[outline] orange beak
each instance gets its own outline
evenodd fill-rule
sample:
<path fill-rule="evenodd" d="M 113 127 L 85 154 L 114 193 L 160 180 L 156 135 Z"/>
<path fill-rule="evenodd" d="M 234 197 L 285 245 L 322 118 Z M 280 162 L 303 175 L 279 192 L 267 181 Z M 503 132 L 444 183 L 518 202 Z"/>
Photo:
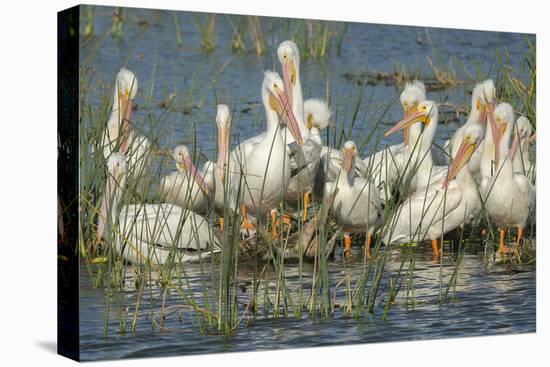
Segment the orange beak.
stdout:
<path fill-rule="evenodd" d="M 458 173 L 462 168 L 468 162 L 476 147 L 476 144 L 471 143 L 468 141 L 463 141 L 457 152 L 456 156 L 448 170 L 447 176 L 444 181 L 443 186 L 444 188 L 447 187 L 450 182 L 455 178 Z"/>

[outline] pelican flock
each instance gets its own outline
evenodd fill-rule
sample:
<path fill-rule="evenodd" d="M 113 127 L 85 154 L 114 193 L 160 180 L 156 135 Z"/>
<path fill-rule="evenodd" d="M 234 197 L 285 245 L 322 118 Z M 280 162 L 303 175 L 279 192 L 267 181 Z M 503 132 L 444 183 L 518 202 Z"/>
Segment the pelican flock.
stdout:
<path fill-rule="evenodd" d="M 492 225 L 498 229 L 497 254 L 517 254 L 527 224 L 534 221 L 536 166 L 529 153 L 535 140 L 532 122 L 525 116 L 518 116 L 510 104 L 497 99 L 497 89 L 491 78 L 473 85 L 470 111 L 466 120 L 445 143 L 447 166 L 435 165 L 432 151 L 440 117 L 438 103 L 427 98 L 426 86 L 419 80 L 412 80 L 404 84 L 399 96 L 403 116 L 385 132 L 384 137 L 402 131 L 402 141 L 362 156 L 355 142 L 361 136 L 344 136 L 342 147 L 330 146 L 323 138 L 323 130 L 331 128 L 332 110 L 327 102 L 316 98 L 304 99 L 300 77 L 300 52 L 294 41 L 283 41 L 276 51 L 282 77 L 276 71 L 265 71 L 259 90 L 265 115 L 264 131 L 243 141 L 232 141 L 232 110 L 227 104 L 217 104 L 214 118 L 217 135 L 217 157 L 199 168 L 198 159 L 185 144 L 171 148 L 175 170 L 159 179 L 157 196 L 147 195 L 146 184 L 154 157 L 152 140 L 135 130 L 134 102 L 138 94 L 138 79 L 132 71 L 122 68 L 116 76 L 111 114 L 100 140 L 100 150 L 106 163 L 105 188 L 97 204 L 97 237 L 109 244 L 119 257 L 130 263 L 156 263 L 197 261 L 223 249 L 219 232 L 228 228 L 227 216 L 238 219 L 241 233 L 255 233 L 254 239 L 287 239 L 291 229 L 301 231 L 306 223 L 317 223 L 319 210 L 325 203 L 329 222 L 341 232 L 345 257 L 352 256 L 352 237 L 361 238 L 366 259 L 371 256 L 371 247 L 374 242 L 387 248 L 395 245 L 430 242 L 434 259 L 441 259 L 444 238 L 453 230 L 469 225 L 479 226 Z M 512 246 L 507 246 L 506 232 L 517 231 Z"/>

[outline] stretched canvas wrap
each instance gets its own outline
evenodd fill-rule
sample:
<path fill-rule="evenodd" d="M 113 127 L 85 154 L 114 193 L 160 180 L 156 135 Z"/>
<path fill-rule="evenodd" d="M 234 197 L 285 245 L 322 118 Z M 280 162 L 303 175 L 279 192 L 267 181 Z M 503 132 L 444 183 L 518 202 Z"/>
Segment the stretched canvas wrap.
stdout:
<path fill-rule="evenodd" d="M 536 326 L 536 229 L 535 206 L 536 158 L 536 35 L 361 23 L 81 5 L 58 13 L 58 352 L 80 361 L 273 349 L 535 332 Z"/>

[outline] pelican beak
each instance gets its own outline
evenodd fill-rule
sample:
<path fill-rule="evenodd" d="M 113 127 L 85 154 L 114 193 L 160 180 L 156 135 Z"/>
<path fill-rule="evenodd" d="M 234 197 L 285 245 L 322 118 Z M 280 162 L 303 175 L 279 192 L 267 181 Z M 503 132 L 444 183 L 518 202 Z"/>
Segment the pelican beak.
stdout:
<path fill-rule="evenodd" d="M 425 112 L 418 112 L 418 111 L 408 115 L 407 117 L 402 120 L 398 122 L 384 134 L 385 138 L 399 130 L 409 127 L 413 124 L 417 122 L 427 123 L 429 121 L 429 117 L 425 115 Z"/>
<path fill-rule="evenodd" d="M 502 138 L 505 132 L 507 127 L 506 123 L 500 122 L 502 123 L 497 124 L 497 136 L 495 154 L 495 163 L 497 168 L 499 166 L 498 165 L 500 161 L 500 149 L 499 149 Z"/>
<path fill-rule="evenodd" d="M 353 149 L 344 148 L 342 152 L 344 157 L 343 164 L 343 169 L 347 172 L 349 173 L 351 171 L 354 157 L 354 153 Z"/>
<path fill-rule="evenodd" d="M 404 143 L 405 145 L 409 145 L 409 139 L 410 141 L 409 134 L 409 127 L 405 127 L 403 130 L 403 137 Z M 410 116 L 410 112 L 409 108 L 404 108 L 403 115 L 403 120 L 408 119 L 409 114 Z"/>
<path fill-rule="evenodd" d="M 488 110 L 487 105 L 485 105 L 481 107 L 480 123 L 482 126 L 486 124 L 488 114 Z"/>
<path fill-rule="evenodd" d="M 270 98 L 271 107 L 277 112 L 283 121 L 288 127 L 291 133 L 295 140 L 299 145 L 303 145 L 303 138 L 300 130 L 295 116 L 293 112 L 287 96 L 285 91 L 277 91 L 277 99 L 273 98 L 273 99 Z"/>
<path fill-rule="evenodd" d="M 516 134 L 514 137 L 509 153 L 510 159 L 514 159 L 516 153 L 519 146 L 520 139 L 519 134 Z"/>
<path fill-rule="evenodd" d="M 227 161 L 228 148 L 229 142 L 229 125 L 223 127 L 218 127 L 218 143 L 219 155 L 218 164 L 217 168 L 222 182 L 224 181 L 225 169 Z"/>
<path fill-rule="evenodd" d="M 189 172 L 199 186 L 201 190 L 205 193 L 209 193 L 209 189 L 202 175 L 196 168 L 189 158 L 183 158 L 183 159 L 182 163 L 185 168 L 187 172 Z"/>
<path fill-rule="evenodd" d="M 107 178 L 106 185 L 103 195 L 100 201 L 101 205 L 99 211 L 97 230 L 97 238 L 98 240 L 102 238 L 104 234 L 108 219 L 107 218 L 109 211 L 109 207 L 112 201 L 116 186 L 116 183 L 114 178 L 110 173 Z"/>
<path fill-rule="evenodd" d="M 291 105 L 293 101 L 293 88 L 296 82 L 296 68 L 293 60 L 291 60 L 283 63 L 283 79 L 285 92 Z"/>
<path fill-rule="evenodd" d="M 444 181 L 443 185 L 444 189 L 456 176 L 463 166 L 467 164 L 476 147 L 476 144 L 471 142 L 469 138 L 465 138 L 458 150 L 455 158 L 451 164 L 448 170 L 447 176 Z"/>
<path fill-rule="evenodd" d="M 120 150 L 122 153 L 126 153 L 129 143 L 129 135 L 130 129 L 129 122 L 131 117 L 133 105 L 133 101 L 129 97 L 128 91 L 124 91 L 119 93 L 119 108 L 123 111 L 122 116 L 121 126 L 122 128 L 120 146 Z"/>

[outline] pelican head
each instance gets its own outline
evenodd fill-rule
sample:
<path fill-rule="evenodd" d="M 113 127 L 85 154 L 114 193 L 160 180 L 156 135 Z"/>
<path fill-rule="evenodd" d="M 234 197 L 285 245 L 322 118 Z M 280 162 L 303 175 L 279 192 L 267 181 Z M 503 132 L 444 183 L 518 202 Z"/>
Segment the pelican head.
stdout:
<path fill-rule="evenodd" d="M 443 187 L 447 187 L 448 183 L 453 180 L 461 169 L 466 165 L 484 136 L 484 130 L 482 126 L 478 124 L 472 124 L 467 126 L 464 132 L 461 145 L 458 150 L 448 170 L 447 176 L 443 183 Z"/>
<path fill-rule="evenodd" d="M 118 85 L 119 93 L 123 93 L 128 99 L 133 100 L 135 99 L 138 89 L 138 81 L 133 72 L 125 68 L 121 68 L 117 75 L 116 79 Z"/>
<path fill-rule="evenodd" d="M 279 46 L 277 52 L 278 58 L 282 66 L 284 85 L 289 101 L 293 104 L 293 89 L 297 82 L 300 63 L 300 57 L 299 50 L 295 42 L 289 40 L 285 40 Z"/>
<path fill-rule="evenodd" d="M 286 125 L 297 143 L 301 145 L 303 144 L 303 139 L 295 116 L 293 112 L 284 88 L 284 84 L 277 72 L 267 71 L 264 74 L 264 80 L 262 84 L 262 99 L 267 109 L 277 113 L 280 121 Z"/>
<path fill-rule="evenodd" d="M 122 153 L 116 152 L 111 155 L 107 161 L 107 167 L 108 177 L 113 178 L 118 185 L 122 185 L 123 180 L 127 171 L 127 162 L 125 157 Z"/>
<path fill-rule="evenodd" d="M 118 110 L 117 119 L 113 120 L 113 123 L 116 123 L 117 127 L 121 125 L 122 127 L 120 149 L 123 153 L 128 149 L 129 139 L 129 122 L 131 117 L 133 106 L 133 101 L 136 96 L 138 88 L 137 78 L 135 77 L 134 73 L 127 69 L 121 68 L 116 77 L 115 92 L 115 97 L 113 106 L 113 110 Z"/>
<path fill-rule="evenodd" d="M 515 128 L 516 133 L 519 137 L 521 140 L 529 138 L 531 138 L 532 132 L 532 127 L 530 122 L 528 118 L 524 116 L 519 116 L 516 122 L 516 130 Z"/>
<path fill-rule="evenodd" d="M 516 125 L 514 131 L 514 137 L 510 151 L 510 155 L 511 159 L 514 159 L 515 155 L 520 144 L 526 140 L 529 144 L 531 141 L 531 139 L 534 139 L 534 134 L 532 137 L 532 129 L 531 124 L 528 118 L 524 116 L 520 116 L 516 121 Z"/>
<path fill-rule="evenodd" d="M 386 137 L 392 134 L 397 131 L 405 128 L 410 126 L 415 123 L 420 122 L 426 125 L 430 124 L 436 117 L 438 113 L 438 110 L 435 102 L 426 100 L 419 103 L 415 109 L 404 119 L 398 122 L 384 134 Z"/>
<path fill-rule="evenodd" d="M 504 137 L 508 143 L 513 128 L 514 122 L 514 113 L 513 109 L 511 105 L 507 103 L 500 103 L 494 112 L 495 122 L 495 130 L 496 134 L 493 134 L 493 140 L 496 148 L 495 151 L 495 163 L 498 168 L 500 157 L 500 146 Z"/>
<path fill-rule="evenodd" d="M 217 168 L 219 172 L 221 180 L 224 181 L 225 168 L 229 146 L 229 137 L 231 126 L 231 116 L 229 106 L 222 104 L 218 104 L 217 108 L 216 121 L 218 129 L 218 157 Z"/>
<path fill-rule="evenodd" d="M 418 104 L 426 99 L 426 94 L 425 87 L 424 83 L 418 80 L 414 80 L 414 81 L 406 83 L 405 87 L 400 95 L 400 100 L 403 110 L 403 119 L 407 118 L 416 108 Z M 404 129 L 404 142 L 407 146 L 409 143 L 409 129 L 408 127 Z"/>
<path fill-rule="evenodd" d="M 495 115 L 494 117 L 495 112 L 496 102 L 496 89 L 494 83 L 492 79 L 488 79 L 481 83 L 483 87 L 483 95 L 485 99 L 486 103 L 486 112 L 489 122 L 492 134 L 494 135 L 496 134 Z"/>
<path fill-rule="evenodd" d="M 320 99 L 316 99 L 312 98 L 304 101 L 304 113 L 308 129 L 317 128 L 315 129 L 321 130 L 325 128 L 329 125 L 330 118 L 332 113 L 327 103 Z"/>
<path fill-rule="evenodd" d="M 351 171 L 353 174 L 353 168 L 351 168 L 355 166 L 355 159 L 357 155 L 357 149 L 356 144 L 352 141 L 346 141 L 343 146 L 342 151 L 342 153 L 344 158 L 343 163 L 343 167 L 344 171 L 349 175 Z"/>
<path fill-rule="evenodd" d="M 179 145 L 174 149 L 173 153 L 173 157 L 176 162 L 176 165 L 179 172 L 183 174 L 187 174 L 194 179 L 195 182 L 199 185 L 200 189 L 206 193 L 208 192 L 208 188 L 201 173 L 200 173 L 192 162 L 191 156 L 188 149 L 185 145 Z"/>
<path fill-rule="evenodd" d="M 472 91 L 472 114 L 477 122 L 481 124 L 485 124 L 487 119 L 487 103 L 484 92 L 484 87 L 483 83 L 477 83 Z"/>
<path fill-rule="evenodd" d="M 404 113 L 404 119 L 411 112 L 415 109 L 418 104 L 426 99 L 425 90 L 425 86 L 423 82 L 416 80 L 412 82 L 407 82 L 404 89 L 400 95 L 400 100 Z"/>

